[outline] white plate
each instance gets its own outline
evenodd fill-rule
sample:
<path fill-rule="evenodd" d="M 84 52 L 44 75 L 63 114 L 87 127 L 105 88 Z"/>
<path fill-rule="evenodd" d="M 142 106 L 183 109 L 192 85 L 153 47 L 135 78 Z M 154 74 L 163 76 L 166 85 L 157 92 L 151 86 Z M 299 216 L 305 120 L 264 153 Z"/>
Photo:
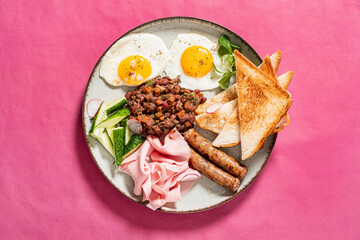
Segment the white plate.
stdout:
<path fill-rule="evenodd" d="M 229 190 L 218 185 L 202 175 L 187 193 L 183 195 L 181 201 L 173 203 L 168 203 L 159 210 L 167 212 L 183 213 L 200 211 L 209 209 L 220 205 L 232 199 L 252 183 L 264 167 L 271 154 L 273 148 L 275 144 L 277 134 L 269 136 L 265 144 L 264 148 L 259 151 L 250 159 L 242 162 L 248 167 L 248 172 L 246 176 L 242 181 L 239 189 L 237 193 L 233 193 Z M 85 92 L 83 103 L 82 116 L 84 132 L 88 147 L 92 156 L 99 169 L 113 186 L 126 196 L 142 205 L 141 196 L 137 196 L 133 194 L 133 180 L 126 174 L 118 171 L 118 168 L 113 164 L 114 160 L 112 156 L 106 151 L 98 141 L 88 135 L 91 125 L 89 117 L 86 113 L 85 107 L 88 101 L 94 98 L 101 99 L 107 102 L 124 95 L 130 88 L 122 87 L 113 87 L 107 84 L 99 76 L 99 64 L 108 48 L 95 65 L 88 82 Z M 131 30 L 119 38 L 119 39 L 131 33 L 152 33 L 162 38 L 167 46 L 170 47 L 172 41 L 178 33 L 188 33 L 190 32 L 203 34 L 215 43 L 219 37 L 224 34 L 228 35 L 233 43 L 242 47 L 242 53 L 256 65 L 260 64 L 262 60 L 249 44 L 233 32 L 215 23 L 200 19 L 187 17 L 172 17 L 152 21 L 141 25 Z M 238 160 L 241 156 L 241 150 L 239 145 L 235 147 L 221 149 Z M 209 140 L 213 140 L 216 135 L 208 131 L 196 128 L 197 131 Z M 213 97 L 220 89 L 205 92 L 206 97 Z"/>

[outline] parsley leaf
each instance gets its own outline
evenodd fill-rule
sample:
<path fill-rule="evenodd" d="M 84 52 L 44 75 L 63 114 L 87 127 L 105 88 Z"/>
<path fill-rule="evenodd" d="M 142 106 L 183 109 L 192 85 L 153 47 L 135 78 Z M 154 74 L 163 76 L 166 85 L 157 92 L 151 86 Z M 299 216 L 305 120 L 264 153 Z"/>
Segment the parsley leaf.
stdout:
<path fill-rule="evenodd" d="M 224 90 L 228 88 L 230 84 L 230 79 L 232 75 L 236 73 L 236 71 L 231 71 L 233 72 L 226 72 L 223 76 L 218 82 L 221 88 Z"/>
<path fill-rule="evenodd" d="M 222 35 L 218 40 L 218 44 L 221 46 L 218 49 L 218 55 L 220 58 L 222 62 L 222 64 L 226 66 L 228 70 L 225 73 L 218 70 L 214 64 L 213 64 L 215 71 L 219 73 L 223 73 L 223 76 L 218 82 L 220 86 L 223 90 L 229 87 L 230 83 L 230 79 L 233 74 L 236 73 L 235 59 L 233 51 L 236 49 L 240 51 L 241 53 L 242 49 L 240 46 L 235 45 L 230 42 L 230 38 L 226 35 Z"/>
<path fill-rule="evenodd" d="M 218 39 L 218 43 L 225 48 L 228 52 L 229 53 L 231 54 L 232 52 L 232 48 L 230 44 L 230 39 L 227 35 L 223 35 Z"/>

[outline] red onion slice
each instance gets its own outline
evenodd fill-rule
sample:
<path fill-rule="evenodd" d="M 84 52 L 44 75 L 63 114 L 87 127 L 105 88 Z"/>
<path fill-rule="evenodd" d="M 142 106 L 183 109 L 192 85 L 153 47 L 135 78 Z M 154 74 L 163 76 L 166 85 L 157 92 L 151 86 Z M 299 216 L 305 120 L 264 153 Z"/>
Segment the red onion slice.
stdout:
<path fill-rule="evenodd" d="M 224 104 L 220 102 L 221 103 L 215 103 L 211 105 L 207 108 L 206 113 L 210 114 L 214 113 L 221 108 Z"/>
<path fill-rule="evenodd" d="M 140 122 L 138 120 L 134 119 L 130 119 L 127 121 L 127 125 L 132 132 L 136 134 L 140 134 L 142 131 L 142 126 Z"/>
<path fill-rule="evenodd" d="M 86 108 L 87 114 L 88 114 L 90 118 L 94 118 L 96 115 L 103 101 L 99 99 L 91 99 L 87 104 Z"/>

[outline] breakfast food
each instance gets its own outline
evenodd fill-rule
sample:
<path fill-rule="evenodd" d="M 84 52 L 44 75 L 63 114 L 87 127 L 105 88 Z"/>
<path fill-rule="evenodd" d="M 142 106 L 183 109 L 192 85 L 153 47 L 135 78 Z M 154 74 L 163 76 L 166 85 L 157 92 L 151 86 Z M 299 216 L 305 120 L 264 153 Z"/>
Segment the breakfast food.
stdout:
<path fill-rule="evenodd" d="M 236 83 L 235 83 L 225 90 L 221 92 L 214 97 L 210 99 L 209 99 L 204 103 L 198 106 L 195 111 L 196 115 L 200 115 L 201 114 L 206 113 L 207 108 L 212 105 L 212 104 L 221 102 L 225 104 L 226 103 L 237 98 L 236 85 Z M 280 51 L 276 51 L 270 58 L 271 64 L 274 70 L 275 74 L 276 74 L 278 68 L 281 60 L 282 53 Z M 278 77 L 279 81 L 283 83 L 283 85 L 287 84 L 286 89 L 289 84 L 291 80 L 293 75 L 292 71 L 290 71 Z M 262 64 L 258 67 L 262 68 Z"/>
<path fill-rule="evenodd" d="M 240 181 L 239 178 L 235 177 L 219 168 L 205 159 L 195 151 L 191 148 L 190 147 L 191 153 L 189 161 L 190 166 L 197 170 L 206 176 L 213 181 L 222 186 L 229 189 L 234 192 L 236 192 L 240 185 Z"/>
<path fill-rule="evenodd" d="M 235 83 L 225 90 L 221 92 L 214 97 L 210 99 L 209 99 L 204 103 L 198 106 L 195 111 L 196 115 L 200 115 L 206 113 L 207 108 L 212 105 L 212 104 L 221 102 L 224 103 L 224 104 L 237 98 L 236 85 L 236 83 Z M 270 58 L 271 65 L 274 72 L 275 75 L 281 60 L 281 52 L 277 50 Z M 281 84 L 284 88 L 288 88 L 287 87 L 291 81 L 293 74 L 292 70 L 278 77 L 278 79 Z M 265 67 L 264 62 L 267 66 L 267 59 L 265 58 L 263 63 L 258 67 L 263 70 L 267 70 L 267 74 L 272 74 L 269 70 L 268 66 Z"/>
<path fill-rule="evenodd" d="M 277 78 L 276 73 L 273 66 L 272 65 L 269 55 L 266 55 L 262 63 L 259 68 L 261 70 L 266 74 L 268 75 L 275 80 L 278 81 Z"/>
<path fill-rule="evenodd" d="M 277 73 L 282 57 L 282 52 L 280 51 L 275 52 L 273 55 L 270 56 L 271 64 L 272 65 L 275 72 L 276 73 Z"/>
<path fill-rule="evenodd" d="M 222 127 L 221 131 L 213 142 L 213 146 L 220 147 L 230 147 L 238 145 L 241 141 L 240 138 L 239 115 L 237 107 L 233 112 L 231 116 L 226 122 L 224 126 Z M 284 74 L 279 77 L 280 81 L 276 76 L 275 70 L 271 61 L 271 57 L 266 56 L 263 62 L 260 67 L 260 70 L 272 77 L 276 82 L 277 80 L 282 88 L 286 89 L 290 82 L 292 78 L 292 72 L 290 71 Z M 285 126 L 289 125 L 289 117 L 288 112 L 279 122 L 276 126 L 272 133 L 280 132 Z M 280 50 L 272 55 L 273 56 L 279 55 Z M 277 66 L 279 64 L 273 63 Z"/>
<path fill-rule="evenodd" d="M 227 131 L 236 130 L 240 129 L 236 126 L 228 126 L 224 129 L 226 123 L 231 124 L 237 124 L 236 119 L 230 119 L 235 108 L 237 108 L 237 95 L 236 88 L 235 84 L 216 96 L 212 99 L 199 106 L 200 110 L 196 109 L 197 113 L 201 113 L 206 106 L 208 110 L 209 108 L 217 101 L 226 102 L 216 113 L 208 114 L 208 111 L 204 113 L 199 115 L 195 117 L 196 122 L 201 128 L 206 129 L 219 134 L 218 138 L 215 140 L 213 145 L 219 147 L 227 147 L 234 146 L 240 143 L 240 132 L 237 133 L 237 136 L 228 136 L 228 132 L 223 131 L 223 129 Z M 263 63 L 259 67 L 260 69 L 273 78 L 277 80 L 276 74 L 273 67 L 269 56 L 265 56 Z M 279 51 L 275 53 L 274 52 L 273 56 L 278 55 Z M 229 103 L 225 101 L 232 99 Z M 234 106 L 231 109 L 228 105 Z M 221 130 L 223 133 L 220 135 Z M 285 124 L 281 125 L 284 126 Z"/>
<path fill-rule="evenodd" d="M 218 48 L 217 43 L 213 42 L 203 35 L 192 33 L 186 33 L 182 34 L 178 34 L 172 44 L 169 51 L 170 60 L 165 70 L 166 74 L 172 78 L 180 76 L 182 87 L 194 89 L 206 90 L 213 89 L 219 86 L 218 81 L 221 77 L 213 68 L 213 63 L 221 67 L 221 61 L 217 53 Z"/>
<path fill-rule="evenodd" d="M 172 130 L 165 138 L 163 142 L 158 138 L 154 136 L 148 136 L 146 140 L 138 150 L 123 160 L 120 170 L 131 176 L 134 181 L 133 193 L 136 195 L 143 195 L 143 201 L 148 201 L 147 206 L 154 210 L 161 207 L 168 202 L 175 202 L 181 200 L 181 195 L 187 192 L 200 176 L 199 172 L 189 167 L 188 163 L 191 153 L 189 147 L 184 139 L 178 131 Z"/>
<path fill-rule="evenodd" d="M 247 172 L 247 167 L 242 164 L 238 161 L 216 148 L 212 146 L 212 144 L 204 138 L 193 129 L 191 129 L 184 133 L 184 137 L 187 142 L 195 149 L 201 154 L 206 157 L 212 162 L 226 171 L 231 174 L 243 180 Z"/>
<path fill-rule="evenodd" d="M 128 101 L 128 108 L 131 114 L 130 119 L 135 119 L 142 124 L 142 133 L 148 135 L 155 135 L 159 137 L 166 134 L 175 127 L 181 132 L 193 127 L 193 123 L 195 119 L 194 110 L 199 104 L 204 102 L 207 100 L 199 90 L 194 90 L 182 88 L 179 86 L 180 78 L 171 79 L 168 77 L 164 77 L 155 79 L 141 86 L 137 89 L 133 91 L 128 91 L 125 96 Z"/>
<path fill-rule="evenodd" d="M 238 111 L 239 116 L 242 157 L 243 160 L 251 157 L 258 149 L 262 147 L 268 135 L 272 133 L 277 124 L 286 113 L 292 102 L 290 94 L 280 86 L 278 82 L 271 78 L 252 63 L 240 53 L 235 50 L 235 54 L 237 74 Z"/>
<path fill-rule="evenodd" d="M 101 59 L 99 75 L 107 83 L 113 86 L 126 86 L 126 94 L 118 97 L 111 102 L 104 101 L 96 97 L 87 103 L 86 110 L 93 123 L 88 134 L 97 139 L 114 158 L 114 162 L 120 171 L 130 175 L 134 182 L 133 194 L 142 196 L 142 203 L 154 210 L 160 208 L 168 202 L 175 202 L 181 200 L 181 196 L 190 189 L 201 173 L 213 181 L 235 193 L 239 191 L 240 185 L 249 168 L 216 147 L 234 147 L 241 142 L 242 160 L 248 159 L 263 146 L 268 135 L 279 131 L 289 124 L 289 116 L 287 112 L 291 104 L 291 96 L 286 90 L 294 74 L 290 71 L 278 77 L 276 73 L 283 55 L 279 50 L 270 57 L 266 56 L 262 64 L 257 67 L 239 53 L 242 47 L 232 44 L 229 37 L 224 35 L 219 38 L 217 43 L 200 34 L 190 33 L 178 34 L 168 50 L 162 39 L 150 33 L 138 33 L 125 36 L 116 42 Z M 218 134 L 214 141 L 210 142 L 194 130 L 194 124 Z M 225 90 L 209 100 L 203 95 L 210 96 L 204 90 L 211 90 L 216 88 Z"/>
<path fill-rule="evenodd" d="M 285 89 L 287 89 L 293 77 L 293 72 L 291 71 L 289 71 L 284 74 L 278 77 L 278 80 L 281 86 Z"/>
<path fill-rule="evenodd" d="M 217 136 L 212 143 L 213 146 L 218 147 L 232 147 L 237 145 L 240 144 L 241 139 L 240 138 L 241 133 L 240 132 L 239 117 L 238 112 L 238 108 L 236 107 L 232 113 L 230 117 L 222 128 L 220 132 Z"/>
<path fill-rule="evenodd" d="M 104 79 L 109 84 L 115 86 L 120 86 L 124 85 L 131 86 L 137 86 L 161 74 L 164 70 L 168 62 L 168 50 L 162 39 L 150 33 L 139 33 L 137 34 L 132 34 L 118 40 L 104 55 L 100 65 L 100 77 Z"/>

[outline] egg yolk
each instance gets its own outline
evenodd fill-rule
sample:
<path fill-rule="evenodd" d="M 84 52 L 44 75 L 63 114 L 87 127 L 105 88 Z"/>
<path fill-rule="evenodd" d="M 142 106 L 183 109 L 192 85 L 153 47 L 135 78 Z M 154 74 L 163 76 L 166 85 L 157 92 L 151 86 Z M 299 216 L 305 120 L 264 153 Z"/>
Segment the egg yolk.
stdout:
<path fill-rule="evenodd" d="M 206 75 L 206 74 L 210 72 L 213 67 L 213 58 L 209 50 L 201 46 L 191 46 L 186 49 L 183 53 L 180 60 L 182 69 L 186 75 L 197 78 L 199 78 Z"/>
<path fill-rule="evenodd" d="M 118 75 L 120 79 L 124 82 L 129 85 L 137 85 L 141 84 L 144 80 L 150 76 L 152 71 L 151 66 L 148 60 L 143 57 L 139 55 L 132 55 L 128 57 L 121 61 L 118 67 Z"/>

